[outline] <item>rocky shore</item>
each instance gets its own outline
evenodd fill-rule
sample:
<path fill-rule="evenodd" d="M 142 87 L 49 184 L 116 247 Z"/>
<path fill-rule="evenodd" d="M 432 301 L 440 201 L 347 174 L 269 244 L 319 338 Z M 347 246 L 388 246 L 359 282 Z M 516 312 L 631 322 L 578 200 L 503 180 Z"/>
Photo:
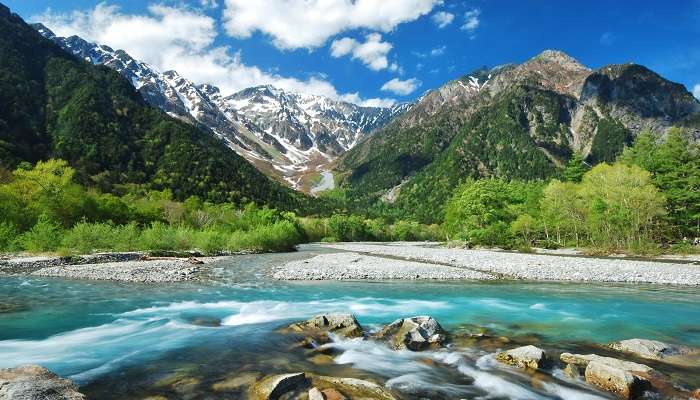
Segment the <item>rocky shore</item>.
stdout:
<path fill-rule="evenodd" d="M 332 280 L 355 279 L 415 279 L 419 276 L 425 279 L 463 279 L 486 280 L 498 279 L 515 280 L 593 282 L 644 283 L 679 285 L 700 285 L 700 264 L 662 261 L 618 259 L 517 253 L 487 250 L 453 249 L 423 246 L 409 243 L 395 244 L 338 243 L 320 245 L 326 248 L 338 250 L 339 253 L 325 253 L 304 262 L 291 262 L 279 268 L 273 275 L 276 279 L 293 280 L 314 280 L 323 279 Z M 416 274 L 415 268 L 419 268 L 424 273 Z M 345 262 L 352 260 L 359 260 L 355 263 Z"/>
<path fill-rule="evenodd" d="M 351 253 L 339 253 L 335 254 L 323 254 L 307 260 L 294 261 L 286 264 L 272 274 L 274 279 L 281 280 L 392 280 L 396 279 L 409 280 L 485 280 L 496 279 L 494 275 L 468 269 L 413 261 L 397 260 Z"/>
<path fill-rule="evenodd" d="M 0 274 L 16 274 L 77 279 L 106 280 L 129 282 L 153 283 L 160 282 L 176 282 L 196 279 L 203 270 L 203 265 L 215 259 L 210 257 L 154 257 L 141 253 L 130 252 L 128 253 L 102 253 L 90 255 L 66 257 L 16 257 L 0 260 Z"/>

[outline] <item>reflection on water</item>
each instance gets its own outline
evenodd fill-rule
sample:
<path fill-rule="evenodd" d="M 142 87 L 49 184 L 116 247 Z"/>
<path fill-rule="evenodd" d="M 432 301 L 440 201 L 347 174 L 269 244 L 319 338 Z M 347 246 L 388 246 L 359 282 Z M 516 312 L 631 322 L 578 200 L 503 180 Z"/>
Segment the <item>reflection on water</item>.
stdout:
<path fill-rule="evenodd" d="M 171 284 L 158 286 L 13 277 L 0 278 L 0 303 L 18 306 L 0 314 L 0 368 L 29 363 L 41 364 L 78 382 L 88 394 L 101 399 L 134 397 L 146 394 L 205 399 L 214 392 L 217 398 L 241 398 L 243 376 L 253 379 L 267 373 L 303 370 L 326 374 L 378 378 L 406 398 L 483 398 L 488 393 L 494 398 L 527 399 L 554 398 L 596 399 L 606 397 L 570 380 L 524 374 L 494 363 L 491 355 L 502 343 L 484 347 L 456 347 L 428 353 L 395 352 L 371 342 L 335 342 L 335 358 L 313 357 L 302 349 L 292 349 L 296 338 L 275 332 L 280 326 L 323 312 L 353 312 L 367 329 L 377 327 L 401 316 L 432 315 L 447 329 L 457 333 L 466 326 L 482 326 L 499 334 L 559 349 L 588 350 L 590 344 L 641 336 L 700 347 L 700 295 L 695 288 L 614 285 L 608 286 L 546 283 L 350 283 L 279 283 L 266 279 L 270 267 L 284 261 L 312 255 L 312 251 L 289 254 L 241 256 L 218 264 L 204 282 Z M 700 385 L 698 371 L 668 370 L 685 385 Z"/>

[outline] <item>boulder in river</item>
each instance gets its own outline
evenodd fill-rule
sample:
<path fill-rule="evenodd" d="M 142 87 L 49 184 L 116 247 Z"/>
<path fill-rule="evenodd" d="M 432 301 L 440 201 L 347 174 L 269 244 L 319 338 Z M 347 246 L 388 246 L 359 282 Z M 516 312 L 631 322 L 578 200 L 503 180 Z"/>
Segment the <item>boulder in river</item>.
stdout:
<path fill-rule="evenodd" d="M 593 354 L 583 355 L 579 354 L 563 353 L 560 357 L 561 361 L 568 365 L 565 371 L 569 372 L 582 370 L 586 382 L 610 392 L 623 399 L 635 399 L 641 396 L 644 391 L 651 388 L 650 376 L 654 375 L 654 370 L 646 365 Z"/>
<path fill-rule="evenodd" d="M 77 387 L 69 380 L 59 377 L 47 369 L 37 365 L 27 365 L 14 368 L 4 369 L 0 369 L 0 399 L 15 400 L 34 400 L 38 399 L 47 400 L 84 400 L 85 396 L 77 391 Z"/>
<path fill-rule="evenodd" d="M 308 386 L 308 381 L 304 373 L 294 373 L 269 376 L 256 383 L 251 389 L 251 398 L 255 400 L 276 400 L 285 393 L 303 388 Z"/>
<path fill-rule="evenodd" d="M 429 316 L 418 316 L 414 317 L 399 319 L 388 325 L 373 336 L 377 339 L 388 341 L 393 349 L 397 350 L 406 349 L 414 351 L 419 351 L 434 347 L 438 347 L 443 345 L 446 339 L 446 333 L 437 321 Z"/>
<path fill-rule="evenodd" d="M 389 391 L 379 384 L 367 380 L 352 378 L 343 378 L 308 374 L 314 386 L 320 389 L 326 400 L 362 399 L 383 400 L 397 400 Z"/>
<path fill-rule="evenodd" d="M 610 343 L 609 347 L 615 350 L 632 354 L 642 358 L 654 360 L 664 361 L 676 364 L 691 364 L 690 360 L 683 360 L 684 357 L 699 353 L 699 351 L 686 346 L 676 345 L 670 344 L 655 340 L 641 339 L 636 338 Z"/>
<path fill-rule="evenodd" d="M 588 363 L 585 372 L 585 378 L 587 382 L 612 393 L 618 397 L 624 399 L 637 399 L 641 397 L 645 391 L 651 388 L 650 382 L 645 378 L 615 366 L 599 361 L 592 361 Z"/>
<path fill-rule="evenodd" d="M 502 363 L 522 368 L 537 370 L 549 366 L 549 359 L 544 350 L 535 346 L 529 345 L 498 353 L 495 358 Z"/>
<path fill-rule="evenodd" d="M 364 336 L 364 331 L 356 319 L 353 314 L 324 314 L 312 318 L 303 322 L 290 325 L 288 329 L 294 332 L 302 332 L 313 336 L 319 339 L 327 339 L 329 333 L 344 338 L 358 338 Z"/>

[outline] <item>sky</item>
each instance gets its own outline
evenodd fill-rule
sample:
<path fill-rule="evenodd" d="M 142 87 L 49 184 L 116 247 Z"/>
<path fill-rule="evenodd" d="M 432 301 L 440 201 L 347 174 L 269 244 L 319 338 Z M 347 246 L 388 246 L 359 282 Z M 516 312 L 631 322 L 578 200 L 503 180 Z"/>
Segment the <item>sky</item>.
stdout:
<path fill-rule="evenodd" d="M 472 0 L 0 0 L 26 20 L 43 23 L 60 36 L 78 35 L 87 40 L 121 49 L 163 71 L 173 69 L 197 83 L 215 84 L 225 95 L 255 85 L 270 84 L 286 89 L 322 95 L 366 105 L 389 105 L 414 99 L 426 91 L 481 67 L 525 61 L 546 49 L 562 50 L 593 69 L 609 64 L 633 62 L 647 66 L 666 78 L 684 85 L 700 99 L 700 0 L 638 1 Z"/>

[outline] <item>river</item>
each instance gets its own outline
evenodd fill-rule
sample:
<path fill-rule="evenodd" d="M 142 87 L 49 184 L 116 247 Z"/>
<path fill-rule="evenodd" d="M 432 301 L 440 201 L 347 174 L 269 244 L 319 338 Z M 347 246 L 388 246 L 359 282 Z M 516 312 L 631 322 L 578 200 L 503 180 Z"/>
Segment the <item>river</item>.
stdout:
<path fill-rule="evenodd" d="M 608 398 L 604 394 L 562 379 L 546 379 L 535 388 L 527 375 L 497 366 L 487 350 L 453 349 L 427 353 L 393 352 L 371 342 L 345 342 L 338 345 L 341 352 L 332 364 L 316 365 L 299 349 L 290 350 L 295 340 L 276 331 L 284 325 L 324 312 L 353 312 L 364 327 L 371 329 L 405 316 L 433 315 L 449 332 L 483 326 L 501 335 L 526 338 L 556 349 L 586 351 L 592 344 L 636 337 L 651 338 L 700 347 L 700 294 L 696 288 L 661 286 L 599 285 L 511 282 L 476 283 L 356 282 L 279 282 L 268 279 L 270 268 L 285 261 L 309 257 L 325 250 L 309 245 L 294 253 L 238 256 L 218 263 L 206 279 L 195 282 L 151 285 L 25 277 L 0 277 L 0 302 L 7 312 L 0 313 L 0 369 L 29 363 L 42 365 L 75 381 L 90 398 L 117 399 L 162 396 L 166 398 L 242 398 L 242 389 L 221 390 L 216 383 L 245 373 L 262 374 L 307 371 L 346 376 L 369 377 L 387 384 L 402 398 L 422 398 L 428 390 L 429 398 L 558 399 Z M 669 370 L 682 384 L 700 386 L 697 371 Z"/>

